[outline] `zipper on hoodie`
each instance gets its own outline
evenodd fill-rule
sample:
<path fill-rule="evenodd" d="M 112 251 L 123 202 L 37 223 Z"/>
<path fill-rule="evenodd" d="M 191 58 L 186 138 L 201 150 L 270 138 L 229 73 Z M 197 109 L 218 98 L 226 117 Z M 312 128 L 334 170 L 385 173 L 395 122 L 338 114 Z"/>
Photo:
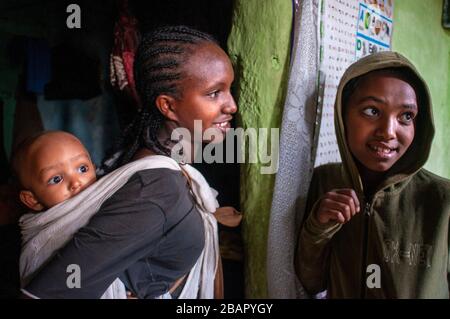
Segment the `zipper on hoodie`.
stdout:
<path fill-rule="evenodd" d="M 366 271 L 367 267 L 368 251 L 367 247 L 368 245 L 368 239 L 369 225 L 371 214 L 372 216 L 371 209 L 371 201 L 366 201 L 364 207 L 364 217 L 363 250 L 363 259 L 361 275 L 361 299 L 364 299 L 366 296 Z"/>

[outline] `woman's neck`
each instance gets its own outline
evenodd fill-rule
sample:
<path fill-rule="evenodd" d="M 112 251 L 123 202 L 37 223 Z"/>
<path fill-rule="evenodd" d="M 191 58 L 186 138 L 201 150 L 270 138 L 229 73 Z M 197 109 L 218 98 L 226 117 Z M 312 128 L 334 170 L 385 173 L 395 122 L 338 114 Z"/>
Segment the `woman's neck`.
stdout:
<path fill-rule="evenodd" d="M 133 160 L 137 160 L 147 156 L 156 155 L 157 155 L 153 150 L 143 147 L 137 151 L 133 157 Z"/>
<path fill-rule="evenodd" d="M 171 139 L 172 133 L 176 127 L 171 123 L 166 122 L 159 131 L 157 135 L 158 142 L 165 148 L 169 151 L 168 157 L 169 156 L 178 162 L 185 163 L 192 163 L 194 158 L 195 147 L 195 143 L 191 143 L 189 136 L 183 138 L 179 141 L 175 141 Z M 135 160 L 146 156 L 155 155 L 159 153 L 154 150 L 143 147 L 137 151 L 134 157 Z"/>

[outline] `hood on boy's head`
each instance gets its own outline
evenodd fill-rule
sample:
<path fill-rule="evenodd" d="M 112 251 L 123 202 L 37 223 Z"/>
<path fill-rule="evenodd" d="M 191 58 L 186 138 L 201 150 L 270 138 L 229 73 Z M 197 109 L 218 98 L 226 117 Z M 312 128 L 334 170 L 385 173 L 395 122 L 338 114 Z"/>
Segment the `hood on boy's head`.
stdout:
<path fill-rule="evenodd" d="M 362 191 L 362 186 L 356 166 L 347 144 L 343 116 L 343 106 L 342 101 L 344 88 L 351 80 L 366 74 L 372 71 L 390 68 L 401 68 L 415 78 L 416 85 L 413 86 L 416 92 L 418 107 L 418 113 L 416 120 L 415 136 L 412 144 L 406 152 L 390 170 L 390 175 L 385 185 L 393 183 L 402 179 L 407 176 L 412 174 L 422 167 L 426 162 L 430 153 L 431 145 L 434 134 L 434 129 L 431 100 L 427 85 L 413 65 L 404 57 L 400 54 L 395 52 L 379 52 L 360 59 L 349 67 L 344 74 L 341 79 L 337 92 L 334 113 L 336 135 L 343 164 L 347 177 L 351 178 L 352 185 L 360 192 Z"/>

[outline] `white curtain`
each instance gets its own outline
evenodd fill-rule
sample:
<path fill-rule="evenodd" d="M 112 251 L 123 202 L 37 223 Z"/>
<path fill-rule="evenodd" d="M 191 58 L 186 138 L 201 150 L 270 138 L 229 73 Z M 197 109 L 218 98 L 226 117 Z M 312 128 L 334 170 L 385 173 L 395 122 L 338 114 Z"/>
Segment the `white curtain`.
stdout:
<path fill-rule="evenodd" d="M 294 0 L 294 11 L 293 42 L 290 77 L 281 128 L 280 147 L 280 164 L 276 179 L 270 219 L 269 229 L 267 259 L 268 292 L 270 298 L 301 298 L 306 296 L 295 274 L 294 267 L 294 256 L 296 245 L 299 221 L 301 221 L 302 213 L 297 215 L 296 211 L 303 212 L 306 196 L 314 165 L 313 151 L 318 129 L 317 113 L 319 66 L 319 34 L 320 0 Z"/>

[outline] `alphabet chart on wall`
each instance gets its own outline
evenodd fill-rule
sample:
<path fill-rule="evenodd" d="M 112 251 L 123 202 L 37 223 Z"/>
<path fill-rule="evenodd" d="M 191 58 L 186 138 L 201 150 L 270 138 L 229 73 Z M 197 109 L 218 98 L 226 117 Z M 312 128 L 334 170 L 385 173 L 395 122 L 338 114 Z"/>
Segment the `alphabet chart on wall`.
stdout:
<path fill-rule="evenodd" d="M 334 117 L 334 106 L 337 89 L 341 77 L 348 66 L 358 59 L 366 55 L 390 48 L 393 23 L 392 19 L 393 9 L 393 0 L 323 0 L 322 5 L 321 30 L 321 49 L 320 82 L 322 87 L 319 102 L 320 131 L 317 144 L 315 163 L 315 167 L 328 163 L 341 161 L 335 136 Z"/>

